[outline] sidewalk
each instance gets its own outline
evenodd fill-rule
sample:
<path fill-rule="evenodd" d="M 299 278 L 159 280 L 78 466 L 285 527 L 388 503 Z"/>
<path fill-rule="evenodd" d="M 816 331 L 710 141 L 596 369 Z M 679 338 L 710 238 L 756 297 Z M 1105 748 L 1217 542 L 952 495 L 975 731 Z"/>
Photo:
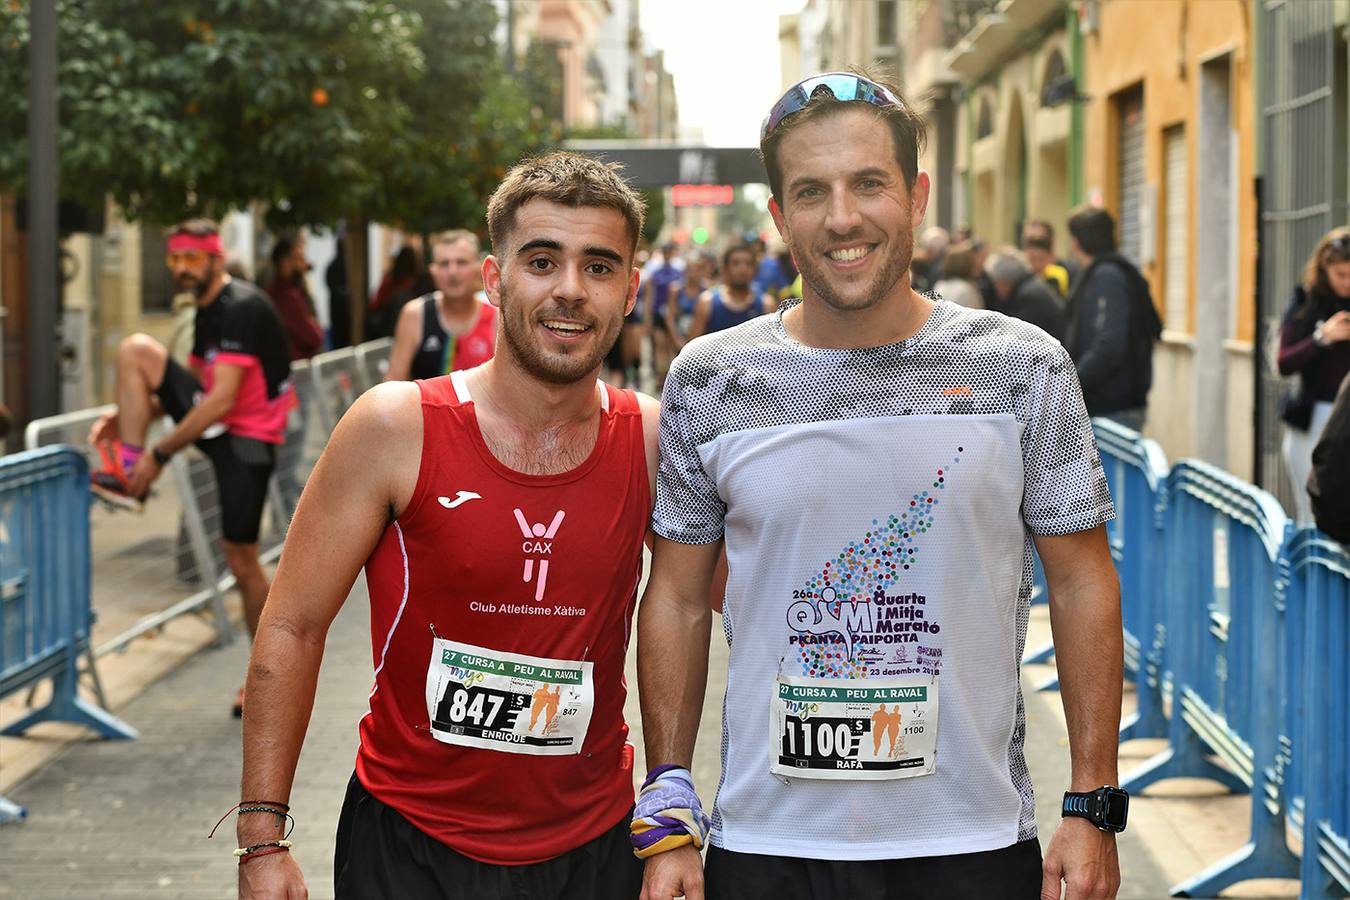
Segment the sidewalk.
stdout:
<path fill-rule="evenodd" d="M 45 900 L 60 898 L 228 898 L 234 896 L 233 823 L 227 820 L 214 840 L 205 840 L 211 825 L 237 800 L 240 771 L 239 722 L 229 717 L 228 706 L 246 665 L 247 644 L 241 640 L 226 649 L 199 651 L 181 667 L 115 711 L 142 733 L 138 742 L 80 742 L 7 794 L 30 809 L 27 821 L 0 828 L 0 897 Z M 356 749 L 356 723 L 365 710 L 372 672 L 365 585 L 361 580 L 330 633 L 314 712 L 291 800 L 298 823 L 294 835 L 297 857 L 308 877 L 311 898 L 332 897 L 333 831 Z M 1171 885 L 1234 850 L 1245 841 L 1250 799 L 1222 794 L 1216 784 L 1195 780 L 1176 780 L 1132 801 L 1130 829 L 1119 839 L 1124 884 L 1118 896 L 1135 900 L 1161 900 Z M 1037 694 L 1032 688 L 1054 672 L 1051 666 L 1028 666 L 1024 673 L 1028 724 L 1027 755 L 1036 784 L 1043 847 L 1058 821 L 1058 797 L 1068 777 L 1068 747 L 1058 693 Z M 727 649 L 715 622 L 709 687 L 694 768 L 699 789 L 709 801 L 718 781 L 721 701 Z M 1245 882 L 1226 897 L 1297 897 L 1296 881 Z M 1160 741 L 1138 741 L 1122 748 L 1121 771 L 1126 773 L 1162 745 Z M 1034 608 L 1029 645 L 1036 646 L 1049 636 L 1046 607 Z M 627 705 L 632 741 L 641 749 L 641 728 L 635 691 Z M 629 685 L 636 685 L 630 654 Z"/>

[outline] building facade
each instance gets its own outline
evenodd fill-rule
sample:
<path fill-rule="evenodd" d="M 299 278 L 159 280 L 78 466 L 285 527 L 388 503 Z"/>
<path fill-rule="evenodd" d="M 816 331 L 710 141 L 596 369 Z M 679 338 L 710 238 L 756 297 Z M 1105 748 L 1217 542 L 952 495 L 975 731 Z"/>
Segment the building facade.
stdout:
<path fill-rule="evenodd" d="M 1257 119 L 1255 106 L 1253 11 L 1250 0 L 1113 0 L 1082 4 L 1079 18 L 1086 72 L 1084 179 L 1088 198 L 1115 213 L 1121 252 L 1135 261 L 1148 278 L 1165 330 L 1154 356 L 1154 380 L 1147 432 L 1159 440 L 1170 458 L 1197 457 L 1250 480 L 1253 476 L 1253 377 L 1257 243 L 1256 176 Z"/>

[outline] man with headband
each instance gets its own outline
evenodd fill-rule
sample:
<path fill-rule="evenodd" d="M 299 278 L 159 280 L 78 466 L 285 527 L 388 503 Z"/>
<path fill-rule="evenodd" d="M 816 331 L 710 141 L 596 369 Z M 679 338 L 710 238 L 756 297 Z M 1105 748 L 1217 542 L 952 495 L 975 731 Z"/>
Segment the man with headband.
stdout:
<path fill-rule="evenodd" d="M 941 898 L 945 900 L 1028 900 L 1039 897 L 1106 898 L 1120 883 L 1114 833 L 1124 827 L 1125 796 L 1115 789 L 1122 674 L 1119 592 L 1103 525 L 1114 513 L 1072 363 L 1061 346 L 1033 325 L 915 293 L 908 277 L 914 230 L 923 220 L 930 180 L 917 164 L 924 123 L 893 89 L 856 74 L 831 72 L 796 85 L 774 107 L 762 128 L 761 147 L 772 192 L 770 211 L 803 276 L 803 298 L 770 315 L 689 343 L 671 368 L 663 397 L 653 570 L 639 615 L 639 684 L 650 782 L 639 799 L 632 828 L 638 853 L 647 857 L 643 898 Z M 1064 815 L 1042 861 L 1024 744 L 1025 726 L 1019 678 L 1035 551 L 1045 566 L 1072 757 Z M 706 683 L 710 612 L 703 600 L 724 544 L 729 568 L 722 618 L 730 652 L 723 720 L 722 775 L 711 817 L 705 817 L 688 775 Z M 696 851 L 708 839 L 705 870 Z"/>
<path fill-rule="evenodd" d="M 258 539 L 263 504 L 292 399 L 289 381 L 290 359 L 283 325 L 270 300 L 256 287 L 228 276 L 218 226 L 205 218 L 181 222 L 169 236 L 167 262 L 178 290 L 194 294 L 197 304 L 189 369 L 178 364 L 163 346 L 146 334 L 132 334 L 119 344 L 116 359 L 116 410 L 97 421 L 89 436 L 103 454 L 105 467 L 91 474 L 92 490 L 110 503 L 138 510 L 172 455 L 193 442 L 211 460 L 218 484 L 225 561 L 237 580 L 250 636 L 255 632 L 268 590 L 268 581 L 260 562 Z M 151 419 L 168 414 L 176 426 L 151 447 L 145 445 Z M 234 715 L 242 713 L 242 688 L 234 704 Z"/>

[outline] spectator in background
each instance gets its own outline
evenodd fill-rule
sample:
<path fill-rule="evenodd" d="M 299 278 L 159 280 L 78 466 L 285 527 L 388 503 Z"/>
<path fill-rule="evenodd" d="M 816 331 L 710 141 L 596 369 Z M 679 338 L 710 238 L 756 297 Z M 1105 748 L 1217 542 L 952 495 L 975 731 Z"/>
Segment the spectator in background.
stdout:
<path fill-rule="evenodd" d="M 642 300 L 635 309 L 634 315 L 641 317 L 642 327 L 637 333 L 650 333 L 652 338 L 653 364 L 660 375 L 676 351 L 664 326 L 667 307 L 674 299 L 686 274 L 686 262 L 679 257 L 679 246 L 672 242 L 662 245 L 660 261 L 649 263 L 650 274 L 641 289 Z M 626 328 L 622 339 L 631 343 L 625 347 L 625 366 L 636 366 L 640 362 L 641 350 L 640 344 L 633 346 L 630 330 Z"/>
<path fill-rule="evenodd" d="M 333 349 L 340 349 L 351 345 L 351 313 L 345 257 L 345 235 L 340 227 L 336 234 L 335 256 L 325 271 L 325 282 L 329 292 L 330 328 L 330 343 Z"/>
<path fill-rule="evenodd" d="M 1297 386 L 1281 403 L 1281 417 L 1287 425 L 1282 448 L 1292 483 L 1300 487 L 1308 482 L 1313 448 L 1330 416 L 1333 402 L 1350 369 L 1350 228 L 1339 227 L 1326 234 L 1318 243 L 1305 266 L 1302 282 L 1296 286 L 1281 323 L 1278 368 L 1283 376 L 1299 375 Z M 1312 509 L 1305 492 L 1296 489 L 1297 516 L 1300 523 L 1312 522 Z"/>
<path fill-rule="evenodd" d="M 995 302 L 989 308 L 1009 316 L 1023 320 L 1040 328 L 1058 341 L 1063 341 L 1065 328 L 1065 315 L 1062 305 L 1052 292 L 1051 288 L 1036 277 L 1027 262 L 1013 248 L 1005 248 L 990 258 L 985 269 L 995 292 Z"/>
<path fill-rule="evenodd" d="M 934 286 L 934 290 L 944 298 L 959 305 L 973 309 L 984 309 L 985 305 L 974 277 L 976 273 L 975 256 L 970 244 L 962 243 L 951 246 L 947 253 L 943 279 Z"/>
<path fill-rule="evenodd" d="M 140 511 L 152 485 L 174 454 L 192 443 L 211 460 L 217 481 L 224 557 L 242 596 L 245 621 L 250 635 L 255 633 L 269 587 L 260 562 L 258 542 L 262 512 L 293 397 L 285 330 L 275 307 L 257 287 L 227 275 L 218 224 L 201 218 L 182 222 L 168 237 L 166 261 L 179 291 L 192 293 L 197 303 L 192 350 L 187 368 L 174 361 L 164 346 L 145 334 L 130 335 L 119 343 L 116 358 L 116 408 L 95 422 L 88 439 L 103 455 L 105 466 L 91 474 L 91 489 L 110 504 Z M 165 413 L 175 421 L 174 428 L 151 445 L 146 442 L 150 421 Z M 242 714 L 244 699 L 242 687 L 232 708 L 236 717 Z"/>
<path fill-rule="evenodd" d="M 1338 396 L 1312 455 L 1312 468 L 1307 487 L 1315 522 L 1321 530 L 1342 543 L 1350 544 L 1350 375 L 1342 383 Z"/>
<path fill-rule="evenodd" d="M 437 236 L 432 243 L 432 276 L 437 290 L 405 303 L 396 327 L 386 381 L 434 378 L 456 370 L 473 368 L 487 361 L 494 354 L 497 325 L 496 307 L 478 296 L 480 281 L 479 239 L 473 232 L 458 228 Z"/>
<path fill-rule="evenodd" d="M 914 249 L 911 257 L 910 272 L 912 289 L 922 294 L 930 293 L 934 288 L 935 280 L 928 252 L 921 246 Z"/>
<path fill-rule="evenodd" d="M 792 283 L 795 273 L 791 277 L 783 267 L 781 258 L 784 251 L 765 251 L 759 263 L 754 281 L 760 291 L 778 297 L 783 289 Z M 762 247 L 764 242 L 756 242 Z"/>
<path fill-rule="evenodd" d="M 1146 282 L 1134 264 L 1117 252 L 1114 220 L 1105 209 L 1085 206 L 1072 214 L 1068 223 L 1072 253 L 1084 270 L 1069 298 L 1065 347 L 1075 362 L 1089 415 L 1111 418 L 1130 429 L 1142 430 L 1146 416 L 1147 395 L 1151 386 L 1153 343 L 1161 336 L 1161 325 Z"/>
<path fill-rule="evenodd" d="M 932 226 L 924 230 L 922 238 L 922 246 L 927 255 L 929 267 L 928 271 L 933 284 L 941 280 L 945 275 L 945 257 L 951 242 L 950 234 L 946 229 L 940 226 Z"/>
<path fill-rule="evenodd" d="M 307 288 L 306 275 L 310 267 L 305 255 L 304 237 L 298 234 L 291 237 L 280 237 L 273 246 L 271 254 L 273 276 L 267 292 L 282 320 L 286 335 L 289 354 L 292 361 L 308 359 L 324 349 L 324 334 L 316 315 L 314 305 Z"/>
<path fill-rule="evenodd" d="M 750 245 L 732 245 L 723 255 L 722 275 L 725 282 L 719 287 L 705 292 L 698 302 L 690 329 L 689 340 L 736 326 L 759 316 L 776 310 L 777 302 L 771 295 L 754 291 L 752 284 L 756 269 L 754 251 Z"/>
<path fill-rule="evenodd" d="M 686 344 L 699 298 L 710 285 L 714 265 L 712 260 L 704 251 L 696 251 L 688 255 L 683 277 L 674 295 L 665 305 L 662 318 L 658 324 L 658 333 L 664 331 L 666 342 L 671 349 L 669 357 L 662 359 L 660 353 L 661 344 L 657 344 L 657 369 L 662 375 L 667 370 L 671 359 Z"/>
<path fill-rule="evenodd" d="M 366 320 L 366 340 L 392 336 L 398 316 L 406 302 L 424 292 L 419 289 L 422 272 L 421 257 L 412 245 L 404 245 L 397 252 L 369 304 Z"/>
<path fill-rule="evenodd" d="M 1051 286 L 1061 301 L 1068 297 L 1070 280 L 1068 268 L 1057 260 L 1054 251 L 1054 228 L 1050 223 L 1040 220 L 1029 220 L 1022 226 L 1021 245 L 1025 259 L 1034 274 Z"/>
<path fill-rule="evenodd" d="M 998 299 L 993 282 L 987 272 L 987 265 L 989 254 L 988 246 L 984 240 L 974 240 L 970 242 L 974 256 L 975 272 L 974 280 L 979 290 L 985 309 L 993 309 L 997 307 Z"/>
<path fill-rule="evenodd" d="M 784 279 L 784 285 L 775 293 L 779 301 L 800 296 L 799 280 L 800 276 L 790 251 L 784 247 L 778 254 L 779 267 Z"/>

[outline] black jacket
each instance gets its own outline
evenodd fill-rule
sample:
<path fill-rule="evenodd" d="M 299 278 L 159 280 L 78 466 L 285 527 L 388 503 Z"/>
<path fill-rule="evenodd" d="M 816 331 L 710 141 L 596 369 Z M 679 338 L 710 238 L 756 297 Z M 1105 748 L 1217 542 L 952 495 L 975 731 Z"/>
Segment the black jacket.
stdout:
<path fill-rule="evenodd" d="M 995 293 L 993 303 L 988 308 L 1027 322 L 1040 328 L 1058 341 L 1064 341 L 1066 317 L 1061 303 L 1050 286 L 1033 274 L 1027 274 L 1013 288 L 1007 301 L 1000 301 Z"/>
<path fill-rule="evenodd" d="M 1313 465 L 1307 486 L 1316 522 L 1320 529 L 1342 543 L 1350 544 L 1350 377 L 1340 391 L 1329 419 L 1313 452 Z"/>
<path fill-rule="evenodd" d="M 1088 413 L 1093 416 L 1145 407 L 1152 378 L 1152 346 L 1161 333 L 1161 323 L 1153 306 L 1147 282 L 1131 262 L 1118 254 L 1104 254 L 1095 258 L 1078 279 L 1068 301 L 1069 321 L 1065 345 L 1075 363 Z"/>

